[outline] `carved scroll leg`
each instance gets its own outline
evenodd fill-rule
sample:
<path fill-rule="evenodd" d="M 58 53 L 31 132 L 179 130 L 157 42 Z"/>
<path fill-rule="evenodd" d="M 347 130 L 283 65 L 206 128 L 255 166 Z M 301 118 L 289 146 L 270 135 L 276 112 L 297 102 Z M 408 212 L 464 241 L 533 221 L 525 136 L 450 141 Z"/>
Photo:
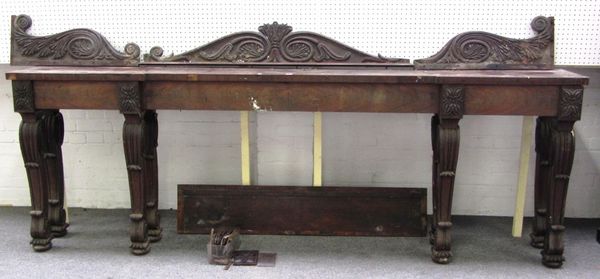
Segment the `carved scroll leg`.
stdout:
<path fill-rule="evenodd" d="M 157 146 L 158 128 L 157 115 L 155 111 L 146 111 L 144 119 L 145 135 L 144 137 L 146 142 L 144 150 L 144 166 L 146 202 L 146 209 L 145 213 L 148 226 L 148 234 L 151 242 L 158 242 L 162 237 L 162 229 L 160 226 L 160 216 L 158 212 L 158 177 L 157 154 L 156 150 Z"/>
<path fill-rule="evenodd" d="M 49 205 L 48 214 L 50 229 L 54 237 L 61 237 L 67 234 L 68 223 L 66 223 L 66 214 L 64 208 L 64 177 L 61 146 L 63 142 L 64 128 L 63 119 L 61 113 L 57 111 L 46 114 L 42 118 L 44 122 L 45 134 L 48 135 L 47 140 L 47 150 L 43 155 L 48 171 L 49 197 L 48 201 Z"/>
<path fill-rule="evenodd" d="M 452 226 L 451 217 L 452 198 L 453 194 L 455 172 L 458 158 L 459 140 L 459 131 L 458 120 L 441 120 L 438 126 L 438 134 L 437 143 L 438 153 L 437 174 L 434 185 L 435 189 L 433 198 L 436 205 L 433 212 L 435 221 L 434 238 L 432 250 L 432 258 L 434 262 L 444 264 L 449 262 L 452 256 L 450 231 Z"/>
<path fill-rule="evenodd" d="M 533 221 L 532 232 L 530 235 L 531 240 L 530 244 L 536 248 L 543 248 L 546 231 L 547 199 L 547 195 L 550 183 L 549 181 L 551 168 L 549 154 L 550 138 L 550 120 L 546 117 L 539 117 L 537 120 L 535 141 L 536 139 L 536 161 L 535 172 L 534 217 Z"/>
<path fill-rule="evenodd" d="M 569 178 L 573 163 L 575 146 L 573 129 L 573 122 L 555 121 L 552 126 L 552 138 L 551 143 L 553 163 L 551 174 L 552 183 L 547 194 L 547 201 L 548 209 L 546 221 L 546 226 L 547 230 L 542 253 L 542 260 L 543 264 L 549 267 L 556 268 L 561 267 L 564 260 L 563 254 L 564 248 L 564 232 L 565 228 L 563 224 L 565 204 L 567 193 Z"/>
<path fill-rule="evenodd" d="M 125 114 L 125 120 L 123 130 L 123 140 L 128 174 L 131 199 L 130 229 L 131 247 L 132 254 L 141 255 L 148 253 L 150 249 L 148 237 L 148 229 L 144 214 L 146 205 L 145 198 L 144 173 L 143 171 L 144 163 L 143 155 L 144 141 L 144 128 L 142 116 L 134 114 Z"/>
<path fill-rule="evenodd" d="M 448 263 L 452 257 L 451 248 L 451 240 L 450 231 L 452 226 L 451 217 L 452 198 L 453 194 L 455 173 L 457 164 L 459 147 L 459 121 L 462 117 L 464 112 L 464 98 L 465 90 L 463 86 L 455 85 L 445 85 L 441 87 L 439 97 L 440 103 L 439 114 L 433 117 L 432 122 L 432 137 L 434 154 L 433 165 L 433 202 L 434 206 L 433 211 L 433 234 L 432 257 L 433 261 L 437 263 L 444 264 Z"/>
<path fill-rule="evenodd" d="M 52 238 L 48 222 L 48 185 L 47 170 L 43 156 L 45 149 L 45 142 L 46 138 L 42 112 L 34 112 L 30 113 L 21 113 L 22 119 L 19 131 L 20 144 L 29 183 L 32 207 L 31 214 L 31 229 L 30 231 L 32 239 L 31 244 L 33 249 L 38 252 L 49 250 L 52 246 L 51 240 Z"/>
<path fill-rule="evenodd" d="M 562 86 L 559 92 L 559 100 L 557 117 L 550 120 L 550 131 L 551 137 L 549 149 L 550 153 L 548 157 L 552 160 L 549 178 L 549 184 L 546 203 L 547 207 L 546 224 L 546 235 L 544 241 L 544 248 L 542 252 L 542 263 L 548 267 L 557 268 L 561 266 L 564 260 L 563 254 L 564 248 L 564 211 L 569 179 L 574 159 L 575 145 L 573 126 L 575 122 L 580 119 L 582 106 L 583 94 L 583 88 L 580 86 Z"/>

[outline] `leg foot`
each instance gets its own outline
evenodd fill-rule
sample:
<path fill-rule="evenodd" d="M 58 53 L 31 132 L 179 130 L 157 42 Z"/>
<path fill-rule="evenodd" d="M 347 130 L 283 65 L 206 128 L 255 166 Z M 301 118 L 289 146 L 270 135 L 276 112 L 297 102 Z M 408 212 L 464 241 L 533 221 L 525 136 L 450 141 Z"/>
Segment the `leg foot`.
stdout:
<path fill-rule="evenodd" d="M 131 222 L 130 224 L 130 228 L 131 246 L 130 244 L 131 253 L 135 255 L 142 255 L 147 254 L 150 250 L 150 246 L 148 236 L 148 228 L 142 214 L 131 214 L 130 217 Z"/>
<path fill-rule="evenodd" d="M 434 233 L 434 242 L 432 248 L 432 259 L 435 263 L 442 264 L 447 264 L 450 262 L 452 255 L 450 248 L 451 239 L 450 238 L 450 229 L 452 225 L 450 222 L 439 222 Z"/>

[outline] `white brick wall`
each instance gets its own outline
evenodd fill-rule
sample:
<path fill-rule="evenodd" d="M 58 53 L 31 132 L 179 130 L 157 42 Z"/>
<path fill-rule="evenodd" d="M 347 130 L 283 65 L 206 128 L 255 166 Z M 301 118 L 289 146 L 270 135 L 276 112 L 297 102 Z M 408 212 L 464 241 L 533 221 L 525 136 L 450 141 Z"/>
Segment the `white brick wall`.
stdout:
<path fill-rule="evenodd" d="M 323 113 L 323 176 L 325 185 L 427 187 L 430 192 L 431 165 L 430 114 Z M 176 208 L 176 185 L 183 183 L 223 184 L 239 184 L 241 179 L 239 120 L 239 112 L 159 111 L 159 158 L 160 208 Z M 453 210 L 456 214 L 509 216 L 513 214 L 518 166 L 522 117 L 466 116 L 461 122 L 461 143 Z M 64 112 L 66 133 L 63 147 L 68 206 L 112 208 L 129 206 L 128 184 L 122 145 L 121 130 L 123 118 L 117 111 L 90 111 L 70 110 Z M 312 113 L 261 112 L 251 116 L 251 130 L 253 182 L 263 185 L 310 185 L 312 180 Z M 565 215 L 575 217 L 600 217 L 600 69 L 576 70 L 591 77 L 591 84 L 586 88 L 582 120 L 576 124 L 576 155 Z M 29 192 L 19 147 L 17 133 L 20 117 L 13 112 L 10 82 L 0 80 L 0 201 L 2 205 L 29 205 Z M 533 156 L 531 157 L 526 214 L 531 215 L 533 203 Z"/>

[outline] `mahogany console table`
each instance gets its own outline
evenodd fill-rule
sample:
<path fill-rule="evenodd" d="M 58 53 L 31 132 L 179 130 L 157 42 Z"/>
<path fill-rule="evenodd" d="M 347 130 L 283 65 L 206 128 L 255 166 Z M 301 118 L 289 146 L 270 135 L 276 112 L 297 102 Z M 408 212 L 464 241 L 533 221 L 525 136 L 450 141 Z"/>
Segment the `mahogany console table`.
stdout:
<path fill-rule="evenodd" d="M 459 149 L 459 123 L 463 115 L 538 115 L 536 133 L 535 219 L 531 242 L 534 247 L 542 248 L 543 263 L 550 267 L 561 267 L 563 260 L 564 212 L 566 195 L 574 154 L 573 123 L 580 119 L 584 86 L 588 81 L 587 77 L 553 67 L 553 18 L 536 17 L 531 26 L 538 34 L 531 39 L 517 40 L 482 32 L 468 32 L 456 36 L 437 55 L 408 64 L 408 60 L 372 56 L 315 33 L 293 32 L 290 26 L 276 23 L 260 26 L 259 32 L 243 32 L 230 35 L 180 55 L 162 57 L 162 49 L 155 47 L 140 61 L 140 51 L 136 44 L 128 44 L 123 52 L 115 50 L 102 35 L 87 29 L 76 29 L 49 36 L 37 37 L 26 34 L 32 19 L 13 15 L 11 64 L 21 66 L 10 69 L 5 76 L 13 82 L 14 110 L 22 115 L 19 137 L 30 189 L 32 204 L 31 243 L 35 252 L 51 249 L 51 239 L 67 234 L 63 201 L 64 189 L 61 148 L 63 133 L 63 121 L 60 109 L 117 109 L 124 115 L 123 140 L 131 197 L 130 233 L 132 253 L 139 255 L 149 252 L 149 242 L 161 240 L 161 230 L 157 208 L 158 169 L 156 155 L 158 123 L 156 109 L 195 110 L 251 110 L 344 112 L 423 113 L 432 114 L 433 217 L 431 223 L 432 260 L 446 264 L 451 258 L 451 206 Z"/>

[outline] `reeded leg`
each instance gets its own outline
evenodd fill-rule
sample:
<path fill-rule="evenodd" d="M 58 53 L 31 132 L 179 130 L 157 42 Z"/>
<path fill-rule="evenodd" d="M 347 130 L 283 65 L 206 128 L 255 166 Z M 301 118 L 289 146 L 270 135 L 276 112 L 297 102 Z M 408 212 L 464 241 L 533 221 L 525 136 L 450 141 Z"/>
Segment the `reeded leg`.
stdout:
<path fill-rule="evenodd" d="M 151 242 L 158 242 L 162 237 L 162 229 L 160 226 L 160 216 L 158 212 L 158 178 L 157 155 L 157 146 L 158 128 L 157 115 L 155 111 L 146 111 L 144 119 L 145 144 L 144 153 L 144 172 L 146 200 L 146 209 L 145 214 L 148 227 L 148 234 Z"/>
<path fill-rule="evenodd" d="M 451 237 L 450 233 L 452 225 L 451 218 L 451 211 L 455 172 L 457 163 L 459 146 L 459 131 L 458 120 L 440 120 L 437 124 L 437 133 L 436 144 L 437 151 L 433 154 L 438 156 L 434 160 L 434 167 L 438 167 L 434 170 L 436 176 L 433 184 L 434 192 L 433 200 L 435 205 L 433 214 L 434 216 L 432 256 L 433 261 L 437 263 L 445 264 L 449 262 L 452 256 L 451 247 Z"/>
<path fill-rule="evenodd" d="M 22 119 L 19 131 L 19 135 L 20 145 L 28 178 L 31 198 L 32 209 L 30 213 L 31 217 L 31 227 L 30 232 L 32 239 L 31 244 L 33 249 L 38 252 L 49 250 L 52 246 L 51 240 L 52 238 L 48 221 L 48 180 L 47 171 L 43 156 L 45 149 L 46 138 L 43 119 L 43 112 L 32 112 L 30 113 L 21 113 Z"/>
<path fill-rule="evenodd" d="M 551 153 L 553 162 L 550 179 L 552 180 L 547 195 L 547 204 L 548 208 L 546 222 L 546 236 L 544 240 L 544 247 L 542 253 L 542 260 L 543 264 L 549 267 L 556 268 L 561 267 L 564 260 L 563 254 L 564 248 L 564 232 L 565 228 L 563 224 L 565 204 L 567 193 L 569 178 L 571 172 L 574 156 L 575 144 L 573 130 L 572 132 L 574 121 L 552 121 Z"/>
<path fill-rule="evenodd" d="M 51 233 L 56 237 L 61 237 L 67 234 L 67 228 L 69 224 L 66 223 L 66 214 L 64 208 L 64 177 L 61 146 L 63 142 L 64 128 L 63 119 L 61 113 L 57 111 L 52 111 L 42 117 L 44 124 L 45 133 L 47 136 L 47 149 L 43 156 L 47 167 L 48 175 L 49 193 L 48 202 L 49 206 L 48 211 L 48 216 Z"/>
<path fill-rule="evenodd" d="M 148 230 L 146 220 L 144 215 L 146 206 L 145 197 L 144 174 L 143 170 L 144 164 L 143 151 L 144 153 L 144 134 L 143 115 L 135 114 L 124 114 L 125 118 L 123 129 L 123 141 L 128 174 L 131 199 L 130 230 L 129 230 L 131 242 L 131 252 L 136 255 L 142 255 L 148 253 L 150 249 L 148 237 Z"/>
<path fill-rule="evenodd" d="M 533 221 L 532 232 L 530 235 L 531 240 L 530 244 L 536 248 L 543 248 L 546 231 L 547 203 L 547 193 L 550 186 L 550 180 L 549 182 L 551 167 L 549 155 L 550 149 L 549 151 L 551 136 L 550 119 L 547 117 L 539 117 L 537 120 L 535 141 L 536 139 L 536 159 L 535 172 L 534 217 Z"/>

